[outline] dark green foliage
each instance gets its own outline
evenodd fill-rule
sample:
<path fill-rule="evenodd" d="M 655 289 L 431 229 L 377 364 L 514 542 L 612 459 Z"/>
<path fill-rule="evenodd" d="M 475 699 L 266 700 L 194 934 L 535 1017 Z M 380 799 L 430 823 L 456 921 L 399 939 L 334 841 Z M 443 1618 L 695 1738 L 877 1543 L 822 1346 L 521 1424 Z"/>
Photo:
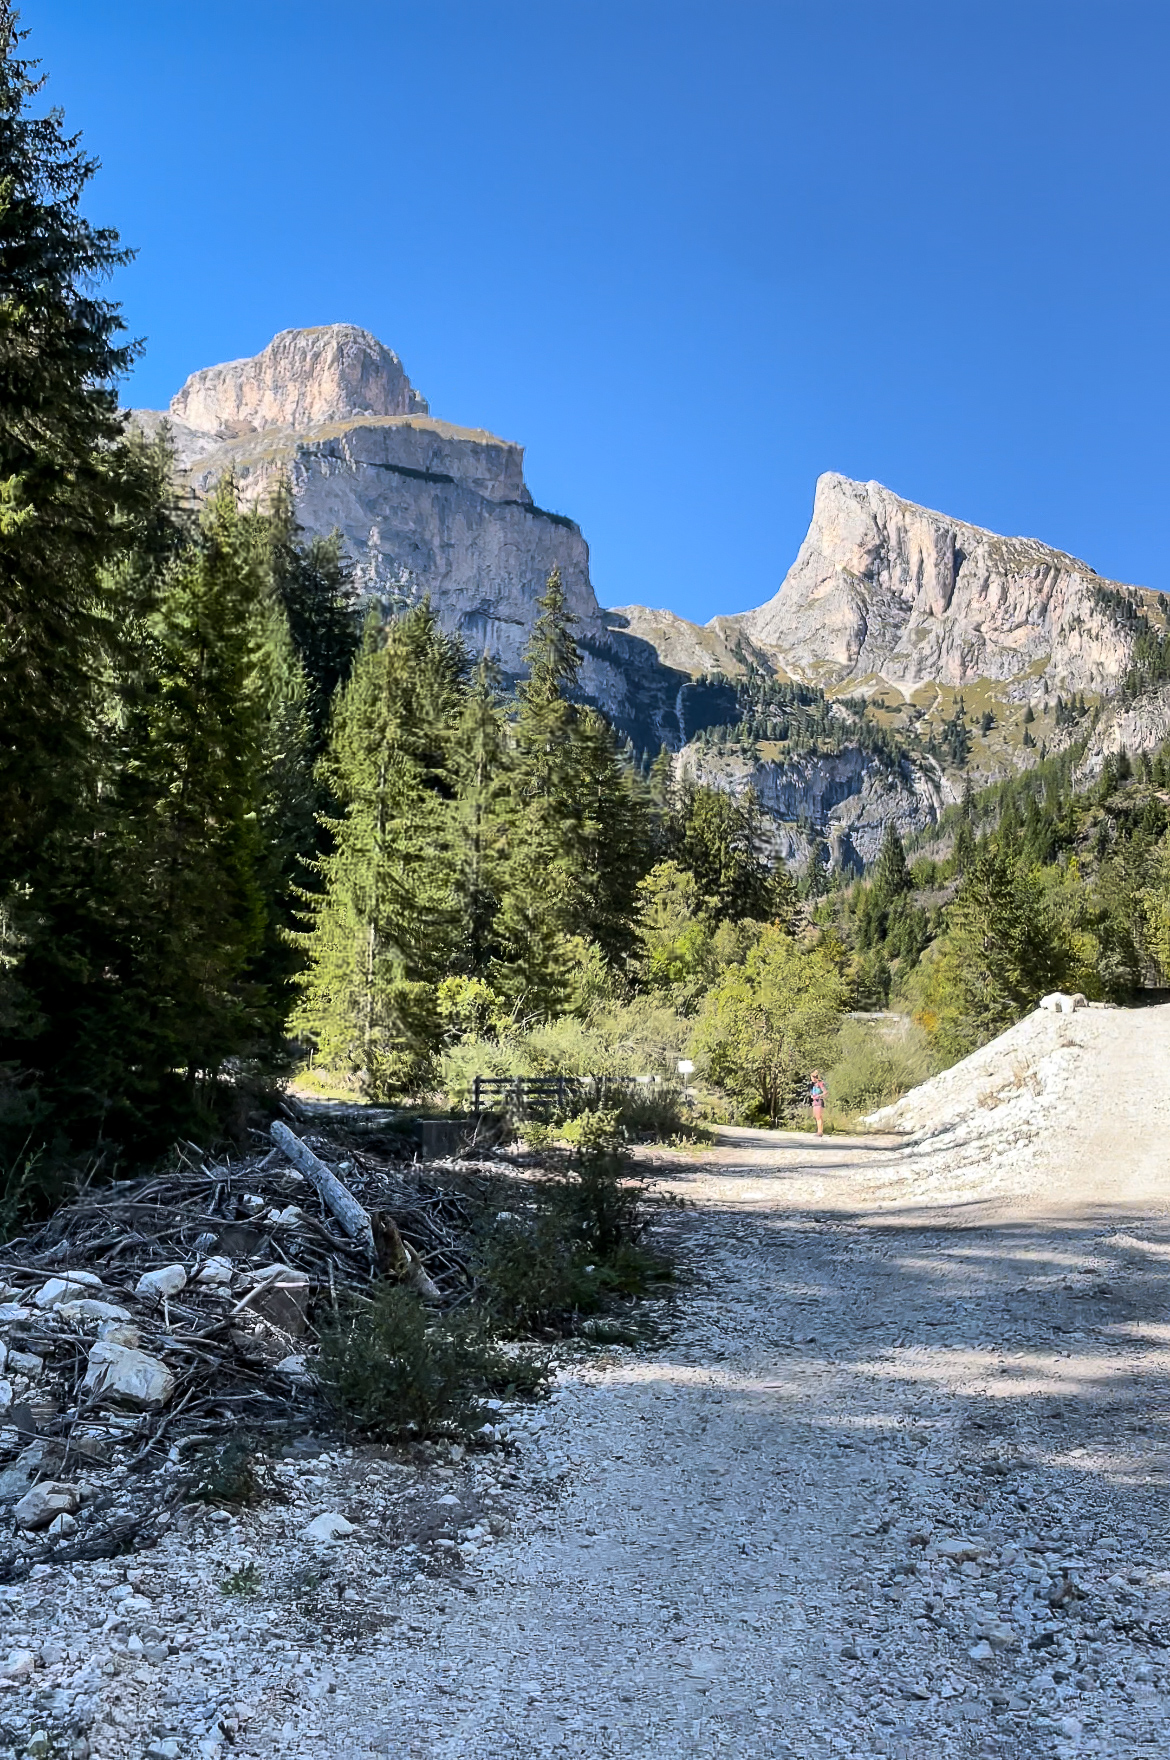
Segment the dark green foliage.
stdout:
<path fill-rule="evenodd" d="M 321 1383 L 342 1421 L 359 1431 L 385 1440 L 422 1439 L 439 1435 L 470 1435 L 492 1416 L 483 1401 L 493 1395 L 533 1394 L 541 1390 L 547 1381 L 548 1365 L 530 1353 L 507 1353 L 494 1342 L 483 1315 L 466 1311 L 440 1315 L 429 1312 L 414 1295 L 394 1284 L 384 1284 L 371 1300 L 356 1301 L 347 1313 L 323 1331 L 318 1372 Z"/>
<path fill-rule="evenodd" d="M 310 728 L 309 753 L 318 757 L 326 743 L 334 695 L 349 676 L 361 640 L 362 618 L 338 534 L 302 542 L 295 520 L 291 492 L 286 481 L 279 484 L 264 527 L 274 588 L 286 616 L 293 645 L 308 684 L 305 707 Z"/>
<path fill-rule="evenodd" d="M 545 1169 L 524 1206 L 485 1217 L 472 1263 L 491 1311 L 502 1324 L 515 1331 L 552 1327 L 572 1329 L 581 1315 L 596 1313 L 615 1297 L 642 1295 L 651 1283 L 670 1276 L 668 1263 L 647 1248 L 646 1235 L 657 1213 L 672 1200 L 658 1193 L 622 1145 L 612 1116 L 598 1115 L 599 1126 L 574 1152 L 548 1152 Z"/>
<path fill-rule="evenodd" d="M 0 7 L 0 752 L 0 905 L 41 866 L 46 840 L 66 824 L 91 789 L 103 683 L 120 643 L 116 602 L 99 571 L 121 552 L 140 512 L 143 485 L 132 454 L 123 443 L 113 382 L 132 362 L 138 349 L 118 341 L 123 326 L 116 305 L 97 296 L 97 286 L 130 257 L 111 228 L 94 228 L 79 212 L 79 201 L 96 167 L 55 113 L 29 114 L 40 89 L 33 64 L 20 59 L 16 15 L 7 2 Z"/>
<path fill-rule="evenodd" d="M 872 882 L 875 895 L 885 904 L 910 891 L 912 884 L 901 837 L 894 822 L 890 821 L 886 827 L 880 852 L 872 873 Z"/>
<path fill-rule="evenodd" d="M 191 1500 L 236 1508 L 250 1506 L 260 1501 L 264 1491 L 256 1470 L 257 1443 L 252 1436 L 244 1435 L 231 1438 L 221 1445 L 206 1446 L 192 1461 L 193 1477 L 185 1495 Z"/>
<path fill-rule="evenodd" d="M 497 670 L 485 654 L 478 665 L 466 693 L 453 742 L 452 758 L 458 802 L 457 835 L 461 856 L 456 884 L 460 928 L 457 961 L 461 970 L 474 976 L 488 971 L 504 952 L 497 920 L 508 886 L 510 843 L 509 802 L 511 782 L 511 761 L 504 708 L 499 699 Z"/>
<path fill-rule="evenodd" d="M 328 822 L 334 846 L 317 865 L 323 890 L 307 898 L 309 927 L 302 940 L 308 962 L 294 1024 L 315 1041 L 327 1066 L 356 1072 L 370 1098 L 385 1099 L 415 1082 L 441 1037 L 435 990 L 452 961 L 457 938 L 455 820 L 451 738 L 462 696 L 464 661 L 461 649 L 440 632 L 428 605 L 423 603 L 383 626 L 371 615 L 352 677 L 338 700 L 331 741 L 323 769 L 341 816 Z"/>
<path fill-rule="evenodd" d="M 705 909 L 714 920 L 791 920 L 796 904 L 796 887 L 783 864 L 773 868 L 765 852 L 762 818 L 756 796 L 750 789 L 740 798 L 717 789 L 685 783 L 675 793 L 672 815 L 665 828 L 664 854 L 694 876 Z"/>
<path fill-rule="evenodd" d="M 558 570 L 551 573 L 526 655 L 530 675 L 519 688 L 514 740 L 512 835 L 514 867 L 508 888 L 542 892 L 550 926 L 562 934 L 595 940 L 610 957 L 622 957 L 632 948 L 631 924 L 636 886 L 650 863 L 650 813 L 633 771 L 620 755 L 612 728 L 597 711 L 572 702 L 569 694 L 576 686 L 581 662 Z"/>
<path fill-rule="evenodd" d="M 1020 1018 L 1047 992 L 1061 988 L 1069 968 L 1069 951 L 1059 924 L 1038 883 L 1009 851 L 996 850 L 978 854 L 948 911 L 943 950 L 932 971 L 931 1000 L 938 1017 L 937 1036 L 940 1047 L 948 1056 L 963 1056 Z"/>

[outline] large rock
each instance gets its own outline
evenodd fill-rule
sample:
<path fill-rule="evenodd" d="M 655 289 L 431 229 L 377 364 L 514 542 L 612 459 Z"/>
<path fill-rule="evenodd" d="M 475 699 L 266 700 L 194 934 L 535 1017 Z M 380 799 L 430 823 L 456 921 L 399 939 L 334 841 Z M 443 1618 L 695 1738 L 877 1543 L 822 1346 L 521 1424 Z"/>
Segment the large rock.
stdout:
<path fill-rule="evenodd" d="M 752 787 L 765 814 L 773 820 L 772 842 L 774 854 L 797 868 L 806 864 L 810 849 L 807 826 L 828 840 L 833 867 L 858 870 L 876 859 L 888 824 L 893 824 L 904 839 L 936 822 L 940 812 L 952 797 L 936 765 L 925 760 L 919 765 L 882 763 L 855 745 L 821 753 L 803 753 L 779 760 L 722 754 L 689 743 L 675 758 L 676 775 L 738 795 Z"/>
<path fill-rule="evenodd" d="M 81 1387 L 99 1402 L 126 1406 L 139 1411 L 157 1411 L 166 1406 L 173 1394 L 175 1382 L 172 1373 L 162 1361 L 138 1349 L 121 1345 L 110 1340 L 99 1340 L 90 1351 L 87 1371 Z"/>
<path fill-rule="evenodd" d="M 45 1481 L 34 1486 L 15 1506 L 13 1513 L 18 1526 L 33 1531 L 49 1527 L 62 1513 L 71 1515 L 79 1508 L 80 1492 L 75 1485 L 63 1482 Z"/>
<path fill-rule="evenodd" d="M 303 428 L 316 423 L 342 421 L 361 416 L 398 416 L 427 413 L 428 403 L 411 385 L 398 356 L 366 331 L 348 323 L 280 332 L 259 355 L 195 371 L 169 403 L 172 417 L 189 429 L 225 437 L 277 427 Z"/>
<path fill-rule="evenodd" d="M 756 643 L 779 651 L 788 665 L 802 674 L 826 680 L 876 675 L 906 687 L 934 681 L 959 686 L 980 679 L 1028 681 L 1031 690 L 1106 690 L 1124 674 L 1130 662 L 1135 631 L 1117 611 L 1116 594 L 1138 605 L 1154 596 L 1101 579 L 1086 563 L 1033 539 L 1004 537 L 905 501 L 876 482 L 860 483 L 830 472 L 817 481 L 811 527 L 776 596 L 758 610 L 731 619 Z"/>
<path fill-rule="evenodd" d="M 290 482 L 299 524 L 310 534 L 340 533 L 362 593 L 392 606 L 428 595 L 445 629 L 463 638 L 474 655 L 488 650 L 509 676 L 520 677 L 539 597 L 554 566 L 558 568 L 583 644 L 582 688 L 647 750 L 672 739 L 672 699 L 682 679 L 666 672 L 649 643 L 608 626 L 590 583 L 588 546 L 572 520 L 537 507 L 523 479 L 524 447 L 481 429 L 464 428 L 430 417 L 392 352 L 354 326 L 336 325 L 316 330 L 282 332 L 258 357 L 196 372 L 164 412 L 135 411 L 135 423 L 149 435 L 167 421 L 186 485 L 198 497 L 206 496 L 225 472 L 233 472 L 245 503 L 264 502 L 282 478 Z"/>
<path fill-rule="evenodd" d="M 146 1306 L 157 1306 L 167 1299 L 181 1292 L 187 1284 L 187 1272 L 181 1264 L 175 1264 L 146 1272 L 139 1279 L 135 1287 L 135 1294 Z M 127 1314 L 120 1318 L 129 1318 Z"/>

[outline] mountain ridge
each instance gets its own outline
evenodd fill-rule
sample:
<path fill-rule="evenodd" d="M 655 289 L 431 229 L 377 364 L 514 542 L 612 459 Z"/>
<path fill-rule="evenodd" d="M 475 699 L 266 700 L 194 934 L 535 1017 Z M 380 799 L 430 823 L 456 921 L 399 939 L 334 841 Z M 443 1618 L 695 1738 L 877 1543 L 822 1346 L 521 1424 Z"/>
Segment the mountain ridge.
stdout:
<path fill-rule="evenodd" d="M 979 714 L 976 771 L 982 780 L 1032 761 L 1029 748 L 1054 749 L 1072 737 L 1064 698 L 1110 700 L 1131 672 L 1142 640 L 1157 645 L 1166 631 L 1165 600 L 1150 590 L 1108 580 L 1077 558 L 1035 539 L 1009 537 L 915 504 L 882 486 L 826 472 L 817 481 L 809 529 L 776 594 L 750 612 L 718 613 L 703 626 L 654 607 L 601 608 L 590 578 L 588 545 L 574 520 L 537 507 L 524 481 L 524 446 L 435 417 L 394 352 L 354 325 L 282 331 L 256 356 L 193 372 L 165 411 L 134 411 L 131 419 L 148 435 L 167 427 L 184 485 L 199 500 L 230 470 L 245 502 L 260 502 L 287 479 L 300 525 L 311 535 L 339 530 L 362 594 L 389 607 L 428 594 L 443 625 L 518 679 L 540 592 L 552 566 L 559 567 L 583 652 L 581 688 L 644 753 L 670 746 L 679 771 L 737 791 L 752 785 L 772 811 L 778 851 L 800 857 L 823 837 L 842 861 L 870 860 L 887 822 L 916 831 L 958 794 L 975 738 L 968 716 Z M 730 713 L 700 682 L 720 678 L 767 680 L 773 698 L 790 682 L 816 687 L 823 708 L 790 724 L 790 708 L 763 695 L 738 705 L 735 727 L 702 718 Z M 1156 715 L 1129 717 L 1125 728 L 1164 724 Z M 860 725 L 866 713 L 884 734 L 885 746 Z"/>

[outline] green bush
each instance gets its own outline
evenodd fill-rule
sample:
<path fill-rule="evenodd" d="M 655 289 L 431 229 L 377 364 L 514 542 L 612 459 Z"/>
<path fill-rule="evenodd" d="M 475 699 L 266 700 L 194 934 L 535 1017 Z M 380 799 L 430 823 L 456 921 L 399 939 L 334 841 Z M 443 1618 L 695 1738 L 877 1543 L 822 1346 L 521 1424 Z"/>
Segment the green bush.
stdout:
<path fill-rule="evenodd" d="M 344 1421 L 363 1432 L 386 1440 L 472 1433 L 489 1419 L 485 1396 L 537 1393 L 547 1381 L 548 1363 L 527 1353 L 509 1354 L 495 1342 L 484 1314 L 467 1310 L 439 1316 L 425 1309 L 416 1297 L 399 1286 L 386 1283 L 372 1299 L 356 1300 L 344 1315 L 321 1335 L 319 1381 Z"/>
<path fill-rule="evenodd" d="M 846 1021 L 842 1027 L 836 1060 L 826 1077 L 829 1105 L 833 1112 L 853 1116 L 864 1115 L 892 1102 L 935 1073 L 928 1040 L 924 1032 L 908 1023 L 891 1028 L 886 1022 Z"/>
<path fill-rule="evenodd" d="M 607 1078 L 646 1074 L 674 1077 L 692 1025 L 668 1006 L 650 997 L 637 997 L 628 1003 L 597 1005 L 585 1020 L 568 1015 L 526 1031 L 465 1037 L 445 1050 L 441 1063 L 441 1084 L 451 1104 L 468 1106 L 475 1074 L 500 1077 L 542 1075 Z"/>
<path fill-rule="evenodd" d="M 642 1174 L 621 1145 L 620 1129 L 613 1114 L 582 1115 L 582 1141 L 574 1153 L 551 1152 L 524 1208 L 494 1214 L 479 1231 L 472 1263 L 490 1309 L 500 1322 L 513 1330 L 572 1326 L 580 1315 L 595 1313 L 612 1297 L 642 1295 L 653 1282 L 670 1276 L 669 1265 L 645 1247 L 645 1236 L 657 1211 L 674 1200 L 654 1192 L 652 1179 Z"/>

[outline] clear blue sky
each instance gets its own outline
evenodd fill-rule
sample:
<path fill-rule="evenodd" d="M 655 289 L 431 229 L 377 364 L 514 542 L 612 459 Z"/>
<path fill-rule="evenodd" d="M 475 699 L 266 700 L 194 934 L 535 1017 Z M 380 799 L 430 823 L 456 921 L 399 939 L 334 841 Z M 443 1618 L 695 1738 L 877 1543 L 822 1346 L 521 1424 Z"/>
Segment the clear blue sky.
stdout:
<path fill-rule="evenodd" d="M 601 602 L 662 604 L 699 619 L 760 603 L 776 589 L 805 532 L 816 474 L 831 468 L 998 530 L 1044 538 L 1120 579 L 1170 588 L 1165 507 L 1170 468 L 1169 6 L 1162 0 L 976 0 L 772 0 L 410 0 L 198 0 L 26 0 L 24 16 L 58 102 L 104 164 L 88 206 L 140 252 L 116 289 L 148 350 L 127 400 L 161 406 L 193 368 L 256 352 L 281 328 L 345 320 L 366 326 L 397 350 L 436 414 L 523 441 L 535 499 L 582 524 Z"/>

